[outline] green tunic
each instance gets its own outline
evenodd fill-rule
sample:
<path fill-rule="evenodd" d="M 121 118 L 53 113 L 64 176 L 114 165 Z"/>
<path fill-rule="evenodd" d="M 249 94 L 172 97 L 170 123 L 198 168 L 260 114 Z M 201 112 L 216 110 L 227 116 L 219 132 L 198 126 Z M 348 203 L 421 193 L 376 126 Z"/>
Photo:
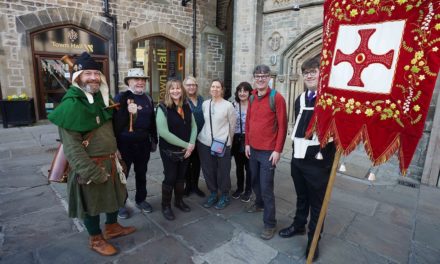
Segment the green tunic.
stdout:
<path fill-rule="evenodd" d="M 94 103 L 90 105 L 82 91 L 75 87 L 71 87 L 66 95 L 63 99 L 62 103 L 49 117 L 50 120 L 59 126 L 60 136 L 64 146 L 64 152 L 71 168 L 68 178 L 67 187 L 69 210 L 68 212 L 70 217 L 84 218 L 85 214 L 93 216 L 102 213 L 109 213 L 114 212 L 124 205 L 125 200 L 127 193 L 125 185 L 121 183 L 119 176 L 116 171 L 114 179 L 110 176 L 112 167 L 112 162 L 108 159 L 103 162 L 103 168 L 96 164 L 90 157 L 94 157 L 109 156 L 115 153 L 117 149 L 116 140 L 113 131 L 112 123 L 104 104 L 100 95 L 95 97 Z M 82 146 L 82 142 L 92 130 L 90 128 L 95 129 L 87 147 Z M 77 118 L 81 115 L 81 119 Z"/>

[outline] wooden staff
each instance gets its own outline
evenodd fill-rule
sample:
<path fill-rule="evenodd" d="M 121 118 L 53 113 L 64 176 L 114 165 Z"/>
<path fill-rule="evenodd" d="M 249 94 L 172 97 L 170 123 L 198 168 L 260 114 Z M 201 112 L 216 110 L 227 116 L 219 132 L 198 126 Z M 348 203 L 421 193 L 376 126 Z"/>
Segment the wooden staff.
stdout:
<path fill-rule="evenodd" d="M 323 222 L 327 211 L 329 201 L 330 201 L 332 191 L 334 183 L 336 176 L 336 172 L 342 152 L 342 150 L 338 149 L 335 155 L 334 161 L 332 167 L 331 172 L 324 199 L 322 207 L 320 213 L 318 221 L 314 234 L 312 242 L 307 259 L 306 263 L 311 264 L 316 248 L 318 240 L 322 227 Z"/>
<path fill-rule="evenodd" d="M 129 128 L 129 132 L 133 132 L 133 113 L 130 113 L 130 121 Z M 128 105 L 135 102 L 134 101 L 133 99 L 132 99 L 128 99 L 127 104 Z"/>

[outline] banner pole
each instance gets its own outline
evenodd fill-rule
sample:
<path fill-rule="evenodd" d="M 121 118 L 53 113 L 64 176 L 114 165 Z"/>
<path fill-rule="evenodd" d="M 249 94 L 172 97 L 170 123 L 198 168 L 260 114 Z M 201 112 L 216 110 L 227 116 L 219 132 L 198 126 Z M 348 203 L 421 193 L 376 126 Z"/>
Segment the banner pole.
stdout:
<path fill-rule="evenodd" d="M 334 183 L 336 177 L 336 173 L 341 155 L 342 154 L 342 150 L 338 148 L 337 152 L 336 152 L 329 179 L 322 207 L 320 213 L 318 221 L 314 234 L 311 246 L 309 253 L 307 257 L 307 264 L 311 264 L 316 248 L 318 240 L 322 227 L 323 222 L 327 211 L 329 201 L 330 201 L 332 191 Z"/>

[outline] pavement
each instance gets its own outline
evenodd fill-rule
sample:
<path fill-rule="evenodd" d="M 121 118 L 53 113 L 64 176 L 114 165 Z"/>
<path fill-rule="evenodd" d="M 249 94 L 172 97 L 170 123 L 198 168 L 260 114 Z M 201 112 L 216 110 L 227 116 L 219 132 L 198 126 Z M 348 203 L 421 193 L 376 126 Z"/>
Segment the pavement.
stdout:
<path fill-rule="evenodd" d="M 136 233 L 110 241 L 121 251 L 116 256 L 103 257 L 88 249 L 88 236 L 80 220 L 67 218 L 65 184 L 48 183 L 46 175 L 57 145 L 57 128 L 45 122 L 40 122 L 30 127 L 12 127 L 0 130 L 0 263 L 201 263 L 305 263 L 304 253 L 307 239 L 303 236 L 284 239 L 276 235 L 273 239 L 266 241 L 258 238 L 263 227 L 262 213 L 249 214 L 245 210 L 246 203 L 235 200 L 224 210 L 202 208 L 203 199 L 193 195 L 185 199 L 193 211 L 187 214 L 175 209 L 176 221 L 166 221 L 160 211 L 160 194 L 163 168 L 158 154 L 154 153 L 150 160 L 148 174 L 148 200 L 155 210 L 151 213 L 143 214 L 133 206 L 134 194 L 134 176 L 129 176 L 127 186 L 130 198 L 128 204 L 133 214 L 131 218 L 119 222 L 124 225 L 134 225 L 137 229 Z M 336 264 L 353 263 L 440 263 L 440 189 L 418 184 L 398 185 L 398 171 L 391 166 L 382 168 L 377 174 L 377 179 L 374 183 L 365 179 L 370 169 L 369 161 L 359 151 L 343 159 L 347 169 L 344 173 L 338 173 L 330 202 L 323 235 L 320 244 L 320 257 L 316 263 L 332 263 Z M 290 154 L 287 148 L 276 170 L 275 187 L 278 230 L 291 224 L 295 210 L 295 192 L 290 173 Z M 201 178 L 199 185 L 207 193 L 206 185 Z M 235 187 L 235 173 L 230 174 Z"/>

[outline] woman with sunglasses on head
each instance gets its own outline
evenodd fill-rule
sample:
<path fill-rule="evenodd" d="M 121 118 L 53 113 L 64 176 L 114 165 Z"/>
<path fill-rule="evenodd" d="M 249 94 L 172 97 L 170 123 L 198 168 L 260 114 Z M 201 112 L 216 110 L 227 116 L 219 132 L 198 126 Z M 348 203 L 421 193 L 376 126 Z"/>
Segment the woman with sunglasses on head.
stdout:
<path fill-rule="evenodd" d="M 184 186 L 184 178 L 189 162 L 188 158 L 194 149 L 197 133 L 197 127 L 189 105 L 186 99 L 186 92 L 180 80 L 169 80 L 166 85 L 164 101 L 159 104 L 157 111 L 156 121 L 159 138 L 159 146 L 160 154 L 163 164 L 165 177 L 162 186 L 162 213 L 167 220 L 174 220 L 175 216 L 171 208 L 171 202 L 172 192 L 174 188 L 175 200 L 174 206 L 184 212 L 189 212 L 191 208 L 183 202 Z"/>
<path fill-rule="evenodd" d="M 223 98 L 225 89 L 222 81 L 216 79 L 212 81 L 210 89 L 211 99 L 205 101 L 202 106 L 205 123 L 198 137 L 197 147 L 199 152 L 203 173 L 210 195 L 207 200 L 203 205 L 206 209 L 215 205 L 215 208 L 219 210 L 223 209 L 230 204 L 229 194 L 231 187 L 230 173 L 231 163 L 230 148 L 231 148 L 233 133 L 235 126 L 236 118 L 234 109 L 231 103 Z M 220 190 L 220 198 L 217 197 Z"/>

